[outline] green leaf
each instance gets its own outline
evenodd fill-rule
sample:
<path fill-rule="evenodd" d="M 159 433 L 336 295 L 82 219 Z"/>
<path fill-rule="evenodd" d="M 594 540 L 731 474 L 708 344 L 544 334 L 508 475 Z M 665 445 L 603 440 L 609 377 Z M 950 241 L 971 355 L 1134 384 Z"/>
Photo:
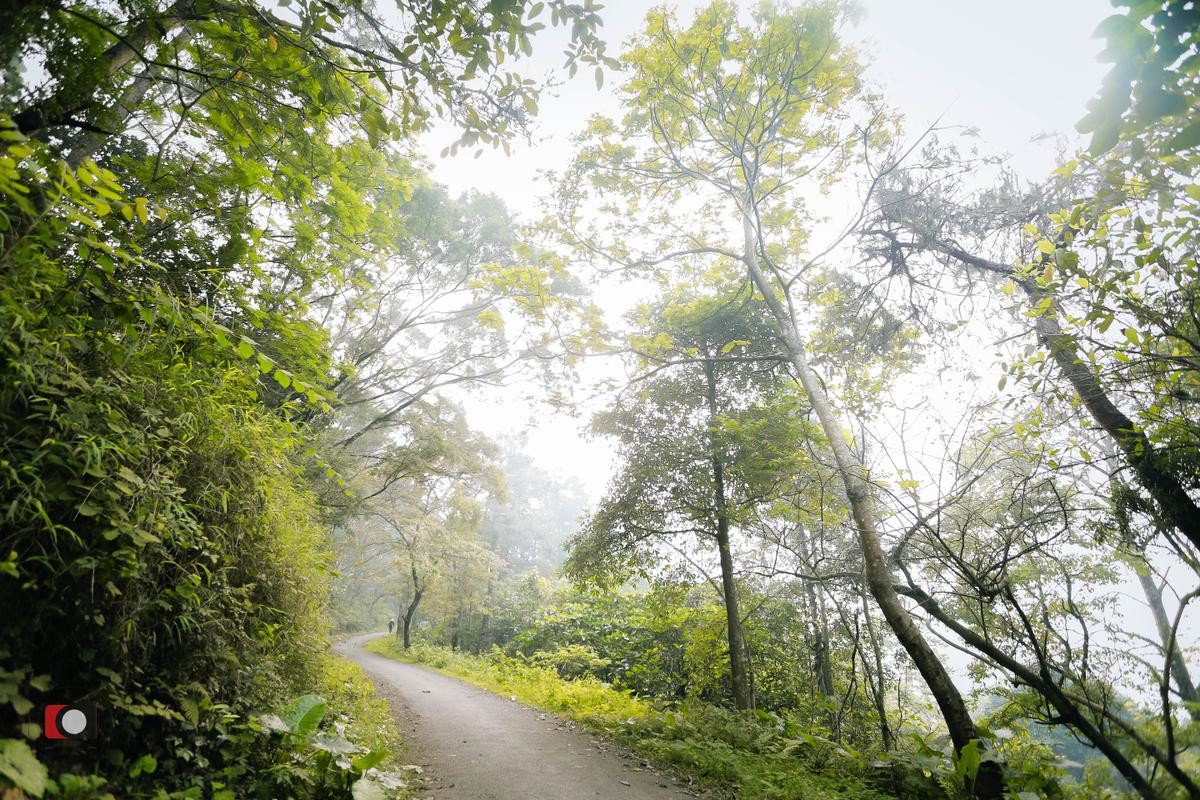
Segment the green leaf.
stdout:
<path fill-rule="evenodd" d="M 299 697 L 293 701 L 278 715 L 282 721 L 292 733 L 302 736 L 306 736 L 314 730 L 320 722 L 326 712 L 326 701 L 318 695 L 310 694 Z"/>
<path fill-rule="evenodd" d="M 286 370 L 276 369 L 273 374 L 276 381 L 282 388 L 286 389 L 291 385 L 292 381 L 291 375 Z"/>
<path fill-rule="evenodd" d="M 310 738 L 310 744 L 317 749 L 338 755 L 342 755 L 360 752 L 361 748 L 351 742 L 343 737 L 333 734 L 319 734 Z"/>
<path fill-rule="evenodd" d="M 1160 89 L 1152 92 L 1138 104 L 1136 110 L 1139 114 L 1154 119 L 1187 113 L 1189 106 L 1187 98 L 1179 94 Z"/>
<path fill-rule="evenodd" d="M 19 789 L 35 797 L 41 798 L 47 786 L 48 773 L 46 767 L 38 760 L 33 752 L 25 742 L 20 740 L 5 739 L 0 741 L 0 775 L 6 778 Z"/>
<path fill-rule="evenodd" d="M 157 765 L 157 761 L 153 756 L 146 754 L 137 759 L 130 769 L 129 774 L 130 777 L 137 777 L 142 774 L 150 774 L 156 771 Z"/>
<path fill-rule="evenodd" d="M 1200 145 L 1200 122 L 1193 122 L 1169 140 L 1166 142 L 1166 149 L 1170 152 L 1175 152 Z"/>
<path fill-rule="evenodd" d="M 352 763 L 353 767 L 359 771 L 363 772 L 374 767 L 383 761 L 386 757 L 388 751 L 381 749 L 376 749 L 367 754 L 353 758 Z"/>
<path fill-rule="evenodd" d="M 253 345 L 247 340 L 243 339 L 237 344 L 236 351 L 239 357 L 243 359 L 250 359 L 254 353 Z"/>
<path fill-rule="evenodd" d="M 195 699 L 184 697 L 181 702 L 181 706 L 185 718 L 193 725 L 198 725 L 200 720 L 200 712 L 198 703 Z"/>
<path fill-rule="evenodd" d="M 387 800 L 387 795 L 380 783 L 374 780 L 363 777 L 359 779 L 353 784 L 351 788 L 353 800 Z"/>
<path fill-rule="evenodd" d="M 1089 152 L 1093 157 L 1097 157 L 1109 151 L 1118 143 L 1120 134 L 1120 122 L 1116 121 L 1103 125 L 1096 130 L 1089 145 Z"/>
<path fill-rule="evenodd" d="M 956 774 L 973 780 L 977 775 L 981 762 L 981 756 L 979 748 L 980 743 L 978 739 L 972 739 L 959 751 L 956 762 Z"/>
<path fill-rule="evenodd" d="M 1059 267 L 1065 270 L 1074 270 L 1078 265 L 1079 259 L 1079 255 L 1072 251 L 1062 249 L 1058 249 L 1055 254 L 1055 260 Z"/>

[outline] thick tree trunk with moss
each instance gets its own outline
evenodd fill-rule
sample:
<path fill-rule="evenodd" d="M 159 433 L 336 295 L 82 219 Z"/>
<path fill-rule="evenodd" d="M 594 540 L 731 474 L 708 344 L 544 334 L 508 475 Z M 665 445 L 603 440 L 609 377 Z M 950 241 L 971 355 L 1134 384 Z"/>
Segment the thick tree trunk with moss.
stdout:
<path fill-rule="evenodd" d="M 842 480 L 857 532 L 867 585 L 891 629 L 921 674 L 943 717 L 956 753 L 978 738 L 978 733 L 964 700 L 938 656 L 929 644 L 895 591 L 890 570 L 881 545 L 871 489 L 864 466 L 848 447 L 825 388 L 809 364 L 804 344 L 792 315 L 779 299 L 775 286 L 759 264 L 756 230 L 749 207 L 743 210 L 743 259 L 752 279 L 777 322 L 792 365 L 820 423 L 834 456 L 837 471 Z M 984 761 L 973 784 L 974 796 L 982 798 L 1000 798 L 1004 794 L 1002 773 L 997 763 L 989 759 Z"/>
<path fill-rule="evenodd" d="M 753 708 L 754 700 L 746 669 L 744 638 L 735 581 L 729 534 L 729 515 L 726 494 L 724 467 L 715 435 L 715 427 L 718 414 L 715 369 L 712 359 L 706 358 L 704 364 L 706 380 L 706 395 L 710 416 L 710 441 L 717 542 L 720 560 L 722 591 L 726 615 L 727 641 L 735 706 L 741 710 Z"/>

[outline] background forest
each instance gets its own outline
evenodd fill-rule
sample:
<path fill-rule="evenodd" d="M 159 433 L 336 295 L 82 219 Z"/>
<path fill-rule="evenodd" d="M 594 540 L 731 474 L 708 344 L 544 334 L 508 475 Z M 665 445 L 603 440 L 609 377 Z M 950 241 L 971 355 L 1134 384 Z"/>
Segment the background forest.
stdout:
<path fill-rule="evenodd" d="M 907 120 L 863 71 L 868 56 L 848 40 L 858 9 L 832 0 L 653 8 L 626 42 L 606 41 L 603 23 L 626 9 L 586 2 L 235 0 L 13 1 L 0 22 L 0 763 L 1 798 L 406 798 L 413 784 L 395 719 L 362 670 L 329 648 L 350 633 L 396 628 L 370 645 L 575 719 L 719 795 L 750 798 L 1200 798 L 1200 699 L 1191 673 L 1200 641 L 1200 273 L 1200 7 L 1181 0 L 1118 3 L 1096 33 L 1107 74 L 1078 120 L 1084 147 L 1063 143 L 1057 168 L 1031 181 L 968 128 Z M 518 216 L 497 196 L 439 185 L 418 143 L 433 130 L 453 131 L 443 157 L 473 152 L 484 170 L 535 133 L 540 100 L 578 71 L 615 91 L 620 113 L 577 119 L 568 161 L 544 164 L 540 213 Z M 540 461 L 520 434 L 485 436 L 471 409 L 515 385 L 536 415 L 583 418 L 614 461 L 602 496 Z M 103 735 L 85 744 L 45 738 L 43 705 L 96 703 Z M 546 42 L 566 44 L 559 70 L 534 79 L 521 67 Z"/>

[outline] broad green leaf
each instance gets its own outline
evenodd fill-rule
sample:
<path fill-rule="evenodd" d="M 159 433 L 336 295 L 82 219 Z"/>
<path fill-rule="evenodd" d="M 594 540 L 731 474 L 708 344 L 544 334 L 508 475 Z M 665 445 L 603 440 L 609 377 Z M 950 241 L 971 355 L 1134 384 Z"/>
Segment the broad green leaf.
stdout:
<path fill-rule="evenodd" d="M 23 740 L 3 739 L 0 743 L 0 775 L 6 778 L 19 789 L 37 798 L 42 797 L 47 786 L 48 772 L 46 768 L 36 757 L 32 750 Z"/>
<path fill-rule="evenodd" d="M 384 789 L 379 782 L 365 777 L 359 779 L 352 785 L 351 789 L 353 800 L 387 800 L 387 795 Z"/>
<path fill-rule="evenodd" d="M 156 771 L 157 767 L 157 760 L 152 756 L 147 754 L 141 756 L 131 767 L 129 771 L 129 776 L 135 778 L 142 774 L 150 774 Z"/>
<path fill-rule="evenodd" d="M 1093 135 L 1088 150 L 1090 155 L 1094 157 L 1100 156 L 1112 149 L 1119 142 L 1120 132 L 1120 124 L 1118 120 L 1106 124 L 1098 128 Z"/>
<path fill-rule="evenodd" d="M 1200 146 L 1200 120 L 1190 124 L 1177 134 L 1167 141 L 1166 148 L 1169 152 L 1174 152 Z"/>
<path fill-rule="evenodd" d="M 376 749 L 364 755 L 353 758 L 352 763 L 355 769 L 363 772 L 376 766 L 384 760 L 387 755 L 387 751 L 382 749 Z"/>
<path fill-rule="evenodd" d="M 333 734 L 317 734 L 309 740 L 311 745 L 317 749 L 339 755 L 358 753 L 363 749 L 349 741 L 343 737 Z"/>
<path fill-rule="evenodd" d="M 306 736 L 316 729 L 324 715 L 326 708 L 326 701 L 318 695 L 310 694 L 295 699 L 286 708 L 280 712 L 279 717 L 292 733 L 302 736 Z"/>
<path fill-rule="evenodd" d="M 978 773 L 981 762 L 980 743 L 978 739 L 972 739 L 957 754 L 956 773 L 970 780 L 974 779 Z"/>

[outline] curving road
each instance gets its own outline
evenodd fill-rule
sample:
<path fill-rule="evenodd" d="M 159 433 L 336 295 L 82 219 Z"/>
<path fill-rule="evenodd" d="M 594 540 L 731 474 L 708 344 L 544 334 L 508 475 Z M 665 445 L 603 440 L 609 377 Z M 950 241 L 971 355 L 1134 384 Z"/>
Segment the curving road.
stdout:
<path fill-rule="evenodd" d="M 662 774 L 599 736 L 586 733 L 562 718 L 530 708 L 422 666 L 403 663 L 363 650 L 361 643 L 384 634 L 371 634 L 346 641 L 336 650 L 362 666 L 371 675 L 382 695 L 388 698 L 406 733 L 407 759 L 423 767 L 424 787 L 416 797 L 437 800 L 667 800 L 695 796 L 670 775 Z"/>

